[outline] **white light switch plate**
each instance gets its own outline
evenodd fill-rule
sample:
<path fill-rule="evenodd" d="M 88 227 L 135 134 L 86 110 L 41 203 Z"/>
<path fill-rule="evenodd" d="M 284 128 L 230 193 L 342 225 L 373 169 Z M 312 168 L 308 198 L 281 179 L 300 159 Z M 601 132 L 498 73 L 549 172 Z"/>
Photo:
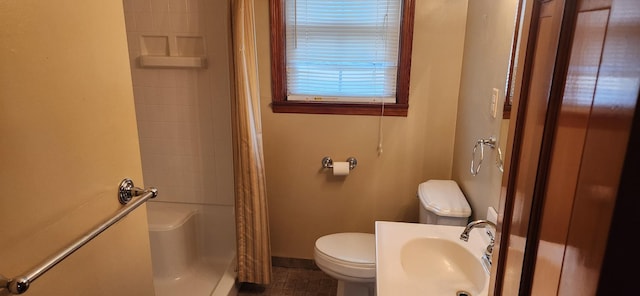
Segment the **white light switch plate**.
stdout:
<path fill-rule="evenodd" d="M 492 94 L 490 105 L 490 111 L 491 117 L 495 119 L 497 116 L 497 112 L 499 97 L 499 89 L 493 87 Z"/>

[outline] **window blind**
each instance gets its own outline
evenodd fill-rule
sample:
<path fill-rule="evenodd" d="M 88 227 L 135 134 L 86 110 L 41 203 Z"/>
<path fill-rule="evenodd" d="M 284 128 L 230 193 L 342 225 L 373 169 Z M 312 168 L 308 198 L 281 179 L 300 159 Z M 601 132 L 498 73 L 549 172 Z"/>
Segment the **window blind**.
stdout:
<path fill-rule="evenodd" d="M 399 46 L 399 37 L 402 0 L 286 0 L 286 61 L 288 100 L 338 101 L 351 102 L 395 102 Z"/>

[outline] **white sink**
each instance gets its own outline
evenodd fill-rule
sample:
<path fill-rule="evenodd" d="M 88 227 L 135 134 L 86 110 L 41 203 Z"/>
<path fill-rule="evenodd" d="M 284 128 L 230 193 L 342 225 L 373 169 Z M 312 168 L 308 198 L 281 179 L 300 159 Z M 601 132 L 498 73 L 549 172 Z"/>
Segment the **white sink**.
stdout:
<path fill-rule="evenodd" d="M 459 239 L 464 227 L 397 222 L 376 221 L 376 276 L 377 296 L 447 295 L 456 296 L 460 291 L 472 296 L 480 295 L 484 296 L 488 294 L 489 275 L 483 266 L 480 259 L 488 243 L 488 238 L 484 232 L 484 227 L 471 230 L 469 241 L 465 242 Z"/>

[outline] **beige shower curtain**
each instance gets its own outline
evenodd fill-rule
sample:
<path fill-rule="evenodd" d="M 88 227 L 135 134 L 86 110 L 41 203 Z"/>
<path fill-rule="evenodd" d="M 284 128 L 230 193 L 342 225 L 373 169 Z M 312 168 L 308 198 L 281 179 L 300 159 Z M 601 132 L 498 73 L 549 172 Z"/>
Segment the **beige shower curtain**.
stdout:
<path fill-rule="evenodd" d="M 271 258 L 263 155 L 258 73 L 255 31 L 254 0 L 232 0 L 232 11 L 233 47 L 235 74 L 235 98 L 233 102 L 233 130 L 235 185 L 236 228 L 238 269 L 238 281 L 243 282 L 261 284 L 269 284 L 271 280 Z"/>

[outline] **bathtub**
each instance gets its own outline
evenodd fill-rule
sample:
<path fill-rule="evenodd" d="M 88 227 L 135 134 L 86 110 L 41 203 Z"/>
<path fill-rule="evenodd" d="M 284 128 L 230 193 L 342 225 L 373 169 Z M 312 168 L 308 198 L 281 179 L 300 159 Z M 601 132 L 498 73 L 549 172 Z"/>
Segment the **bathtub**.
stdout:
<path fill-rule="evenodd" d="M 233 211 L 232 206 L 218 206 L 157 202 L 149 202 L 147 206 L 154 284 L 156 296 L 232 296 L 237 295 L 235 264 L 235 252 L 233 232 Z"/>

